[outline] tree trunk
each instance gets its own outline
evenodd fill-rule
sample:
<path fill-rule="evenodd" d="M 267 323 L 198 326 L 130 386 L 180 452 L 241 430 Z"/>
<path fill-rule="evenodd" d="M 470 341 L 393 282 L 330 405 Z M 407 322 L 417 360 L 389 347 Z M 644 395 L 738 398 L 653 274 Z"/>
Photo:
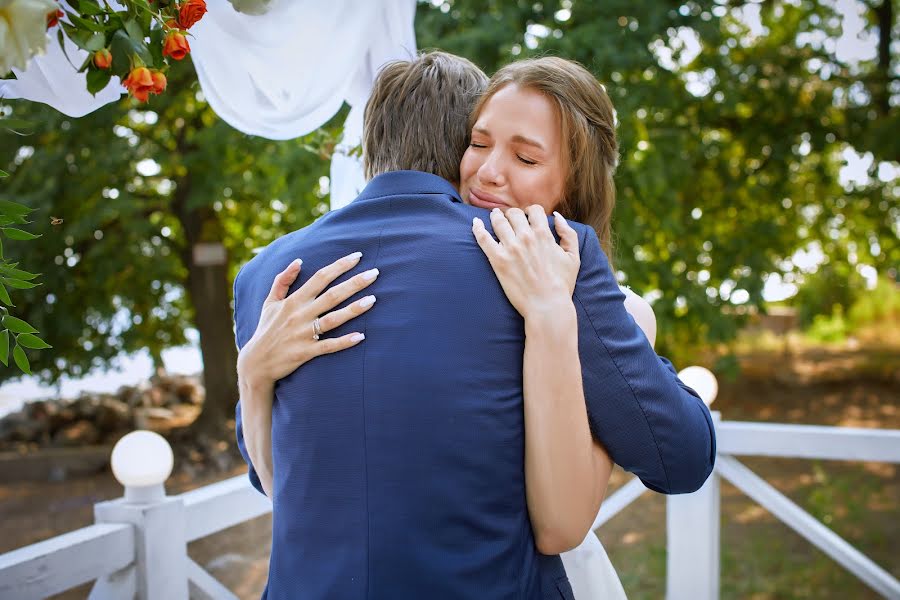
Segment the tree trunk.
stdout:
<path fill-rule="evenodd" d="M 189 290 L 195 311 L 195 322 L 199 332 L 203 366 L 203 381 L 206 394 L 202 411 L 192 427 L 197 431 L 212 434 L 224 430 L 226 421 L 234 416 L 234 408 L 239 396 L 236 367 L 237 351 L 233 334 L 230 289 L 227 274 L 227 264 L 207 265 L 198 265 L 192 260 L 188 267 Z"/>
<path fill-rule="evenodd" d="M 886 116 L 890 111 L 890 83 L 892 75 L 891 66 L 891 53 L 892 35 L 894 23 L 893 7 L 892 0 L 883 0 L 880 6 L 875 9 L 879 29 L 878 60 L 877 68 L 879 76 L 878 87 L 875 94 L 875 104 L 881 116 Z"/>
<path fill-rule="evenodd" d="M 224 432 L 227 420 L 234 417 L 234 409 L 239 397 L 236 367 L 237 353 L 233 331 L 227 256 L 221 244 L 223 233 L 218 216 L 210 205 L 189 207 L 191 181 L 189 173 L 179 182 L 173 206 L 184 230 L 186 244 L 181 253 L 182 260 L 188 272 L 187 289 L 195 314 L 195 324 L 199 332 L 203 369 L 203 382 L 205 390 L 205 400 L 200 414 L 191 427 L 193 433 L 208 434 L 214 438 Z M 197 245 L 205 243 L 206 252 Z"/>

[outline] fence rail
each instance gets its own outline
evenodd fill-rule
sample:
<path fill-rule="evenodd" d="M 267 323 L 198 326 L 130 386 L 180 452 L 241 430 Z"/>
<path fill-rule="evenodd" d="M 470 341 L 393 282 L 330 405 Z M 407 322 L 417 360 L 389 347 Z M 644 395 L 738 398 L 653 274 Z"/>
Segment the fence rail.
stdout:
<path fill-rule="evenodd" d="M 26 599 L 50 596 L 128 567 L 135 561 L 135 533 L 132 527 L 126 524 L 96 524 L 0 555 L 0 598 Z"/>
<path fill-rule="evenodd" d="M 235 599 L 235 595 L 186 555 L 186 544 L 272 511 L 271 502 L 251 487 L 246 477 L 239 476 L 172 497 L 157 496 L 126 486 L 126 496 L 146 499 L 142 503 L 123 499 L 98 504 L 95 509 L 97 524 L 0 555 L 0 598 L 42 598 L 96 579 L 90 599 L 133 597 L 144 599 L 160 598 Z M 737 460 L 735 456 L 747 455 L 815 459 L 900 463 L 900 431 L 724 421 L 715 412 L 718 454 L 715 472 L 697 493 L 667 498 L 667 599 L 672 600 L 712 600 L 718 598 L 720 571 L 720 479 L 726 479 L 884 597 L 900 599 L 900 582 Z M 648 490 L 635 478 L 605 500 L 592 527 L 600 527 Z"/>

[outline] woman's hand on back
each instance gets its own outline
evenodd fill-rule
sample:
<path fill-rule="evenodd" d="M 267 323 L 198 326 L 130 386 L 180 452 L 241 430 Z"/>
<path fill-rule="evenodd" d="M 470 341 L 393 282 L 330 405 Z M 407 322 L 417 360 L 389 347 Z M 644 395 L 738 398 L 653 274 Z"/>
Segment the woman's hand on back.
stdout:
<path fill-rule="evenodd" d="M 562 307 L 570 307 L 580 265 L 580 258 L 577 234 L 559 213 L 554 213 L 555 228 L 561 240 L 558 244 L 551 233 L 543 208 L 534 204 L 523 211 L 517 208 L 509 209 L 505 214 L 498 209 L 492 211 L 490 217 L 497 240 L 492 237 L 478 217 L 473 220 L 473 232 L 479 245 L 486 255 L 510 302 L 526 320 L 532 317 L 552 316 Z"/>
<path fill-rule="evenodd" d="M 288 289 L 300 273 L 301 261 L 296 259 L 283 271 L 276 276 L 269 294 L 264 303 L 256 332 L 239 353 L 237 367 L 240 380 L 249 385 L 270 386 L 316 356 L 336 352 L 356 345 L 364 339 L 364 334 L 356 332 L 335 338 L 315 339 L 313 321 L 319 317 L 320 330 L 323 334 L 366 312 L 374 305 L 375 296 L 367 296 L 339 310 L 331 310 L 356 293 L 369 286 L 378 277 L 378 269 L 373 269 L 357 275 L 338 285 L 326 290 L 333 281 L 359 263 L 362 253 L 353 253 L 321 269 L 293 294 L 287 296 Z"/>

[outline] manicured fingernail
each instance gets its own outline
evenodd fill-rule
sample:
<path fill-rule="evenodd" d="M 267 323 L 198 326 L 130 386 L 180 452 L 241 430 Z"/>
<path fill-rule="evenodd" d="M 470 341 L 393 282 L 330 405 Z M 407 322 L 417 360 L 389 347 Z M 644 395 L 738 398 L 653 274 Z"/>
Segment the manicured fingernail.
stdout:
<path fill-rule="evenodd" d="M 362 274 L 364 280 L 371 281 L 375 279 L 379 275 L 379 270 L 376 268 L 365 272 Z"/>
<path fill-rule="evenodd" d="M 300 268 L 300 267 L 302 264 L 302 259 L 298 258 L 294 260 L 291 266 L 294 268 Z"/>
<path fill-rule="evenodd" d="M 501 214 L 501 210 L 498 208 L 494 208 L 493 210 L 492 208 L 491 214 Z"/>
<path fill-rule="evenodd" d="M 345 260 L 352 261 L 353 261 L 357 260 L 361 258 L 362 254 L 361 252 L 355 252 L 345 257 Z"/>
<path fill-rule="evenodd" d="M 483 225 L 482 221 L 478 217 L 474 217 L 473 220 L 473 227 L 481 225 Z"/>
<path fill-rule="evenodd" d="M 363 298 L 358 302 L 358 305 L 363 308 L 369 307 L 375 303 L 376 299 L 375 295 L 371 295 Z"/>
<path fill-rule="evenodd" d="M 565 219 L 558 211 L 554 211 L 553 213 L 555 217 L 561 220 L 565 221 Z"/>
<path fill-rule="evenodd" d="M 361 333 L 356 333 L 351 336 L 350 340 L 355 343 L 361 341 L 365 339 L 365 334 Z"/>

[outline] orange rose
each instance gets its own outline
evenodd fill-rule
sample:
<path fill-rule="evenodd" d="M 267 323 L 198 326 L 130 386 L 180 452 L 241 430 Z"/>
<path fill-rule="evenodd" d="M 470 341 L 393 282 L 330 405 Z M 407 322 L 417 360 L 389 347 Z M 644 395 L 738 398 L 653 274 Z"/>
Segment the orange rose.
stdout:
<path fill-rule="evenodd" d="M 97 68 L 102 69 L 109 69 L 112 63 L 112 56 L 109 50 L 104 48 L 105 49 L 98 50 L 93 56 L 93 63 Z"/>
<path fill-rule="evenodd" d="M 150 93 L 155 91 L 155 85 L 151 71 L 145 67 L 137 67 L 132 70 L 127 78 L 122 83 L 125 88 L 130 92 L 130 94 L 140 102 L 146 102 Z"/>
<path fill-rule="evenodd" d="M 190 46 L 185 36 L 179 32 L 170 32 L 165 39 L 163 51 L 163 56 L 170 56 L 176 60 L 182 60 L 190 51 Z"/>
<path fill-rule="evenodd" d="M 153 87 L 152 94 L 158 94 L 164 92 L 167 86 L 167 78 L 162 72 L 158 71 L 153 71 L 151 75 L 153 83 Z"/>
<path fill-rule="evenodd" d="M 188 0 L 179 6 L 179 14 L 178 18 L 181 28 L 188 29 L 201 19 L 207 11 L 205 0 Z"/>
<path fill-rule="evenodd" d="M 57 10 L 49 12 L 47 15 L 47 30 L 57 25 L 60 18 L 64 16 L 65 13 L 61 9 L 57 9 Z"/>

